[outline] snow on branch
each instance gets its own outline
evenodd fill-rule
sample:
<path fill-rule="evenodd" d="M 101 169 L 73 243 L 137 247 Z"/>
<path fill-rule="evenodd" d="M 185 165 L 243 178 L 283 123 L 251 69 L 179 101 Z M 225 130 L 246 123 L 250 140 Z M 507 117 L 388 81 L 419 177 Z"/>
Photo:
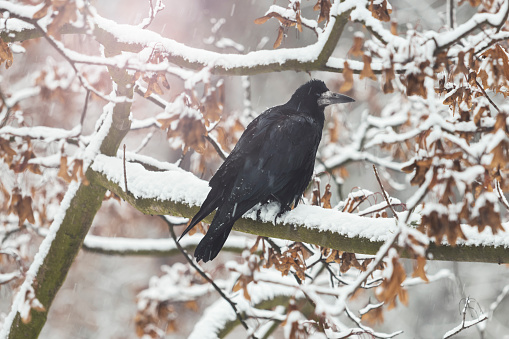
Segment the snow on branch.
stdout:
<path fill-rule="evenodd" d="M 111 255 L 130 256 L 142 256 L 146 255 L 153 256 L 170 256 L 180 253 L 177 247 L 172 239 L 168 238 L 155 239 L 143 238 L 107 237 L 88 234 L 85 238 L 83 245 L 83 249 L 92 252 Z M 254 246 L 254 240 L 232 235 L 227 240 L 223 250 L 230 252 L 241 253 L 244 249 Z M 191 250 L 195 248 L 203 237 L 200 233 L 183 239 L 179 242 L 185 250 Z M 36 228 L 37 233 L 45 238 L 49 234 L 48 230 L 43 228 Z"/>
<path fill-rule="evenodd" d="M 257 207 L 258 211 L 251 211 L 236 222 L 234 229 L 241 232 L 314 244 L 347 252 L 375 254 L 379 248 L 397 229 L 395 220 L 390 218 L 367 218 L 315 206 L 301 205 L 279 218 L 277 225 L 272 224 L 278 209 L 275 203 Z M 206 182 L 175 166 L 172 170 L 152 172 L 137 163 L 126 163 L 126 169 L 129 192 L 124 192 L 123 166 L 121 159 L 99 155 L 92 165 L 89 180 L 94 181 L 115 193 L 145 214 L 161 215 L 166 214 L 191 217 L 197 212 L 209 189 Z M 494 236 L 489 228 L 478 234 L 474 228 L 462 224 L 462 229 L 469 240 L 458 240 L 456 247 L 446 245 L 438 246 L 432 243 L 427 251 L 430 258 L 441 260 L 495 262 L 500 263 L 509 262 L 509 234 L 500 231 Z M 212 215 L 204 220 L 210 223 Z"/>
<path fill-rule="evenodd" d="M 467 297 L 463 308 L 461 312 L 462 320 L 460 324 L 443 335 L 443 339 L 447 339 L 455 335 L 468 328 L 487 320 L 488 318 L 487 314 L 482 314 L 475 319 L 471 320 L 466 320 L 467 309 L 468 310 L 472 309 L 472 306 L 470 304 L 473 300 Z"/>
<path fill-rule="evenodd" d="M 150 55 L 155 48 L 162 50 L 166 57 L 165 61 L 154 64 L 147 63 L 137 57 L 121 55 L 107 58 L 85 55 L 68 49 L 58 42 L 56 48 L 65 58 L 76 64 L 85 64 L 110 66 L 147 72 L 171 71 L 175 65 L 196 70 L 211 66 L 211 72 L 215 74 L 234 75 L 246 75 L 288 70 L 299 71 L 325 70 L 335 72 L 342 72 L 345 60 L 338 58 L 330 58 L 334 50 L 352 11 L 359 6 L 366 6 L 364 2 L 349 0 L 341 3 L 336 2 L 331 6 L 330 21 L 324 31 L 319 33 L 317 42 L 307 47 L 287 49 L 254 51 L 244 55 L 220 53 L 190 47 L 169 38 L 165 38 L 154 32 L 139 27 L 123 24 L 119 24 L 94 13 L 92 18 L 94 30 L 93 34 L 97 40 L 111 48 L 138 53 Z M 35 26 L 33 38 L 44 36 L 44 32 L 33 17 L 33 13 L 39 6 L 24 6 L 11 4 L 5 1 L 0 1 L 0 11 L 9 11 L 11 17 L 28 25 Z M 356 61 L 348 61 L 350 68 L 356 73 L 360 73 L 364 66 L 362 62 Z M 381 65 L 374 63 L 372 69 L 378 73 L 381 69 Z"/>

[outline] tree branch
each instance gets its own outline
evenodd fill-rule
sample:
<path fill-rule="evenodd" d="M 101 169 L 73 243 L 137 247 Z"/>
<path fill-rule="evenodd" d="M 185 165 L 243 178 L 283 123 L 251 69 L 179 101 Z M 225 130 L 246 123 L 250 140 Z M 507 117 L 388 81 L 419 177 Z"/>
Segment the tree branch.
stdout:
<path fill-rule="evenodd" d="M 274 216 L 269 209 L 260 208 L 260 220 L 255 220 L 245 216 L 235 223 L 234 230 L 257 235 L 308 243 L 348 252 L 368 254 L 375 254 L 389 235 L 396 230 L 395 220 L 386 218 L 366 218 L 313 206 L 299 205 L 296 209 L 278 218 L 278 225 L 273 224 Z M 89 179 L 113 192 L 145 214 L 160 215 L 168 214 L 177 216 L 192 217 L 198 212 L 199 206 L 208 192 L 207 183 L 182 170 L 176 170 L 164 172 L 150 172 L 138 164 L 129 163 L 125 164 L 137 179 L 137 187 L 132 185 L 128 194 L 122 188 L 122 159 L 99 156 L 94 163 Z M 438 246 L 432 242 L 428 249 L 428 253 L 431 259 L 453 261 L 504 263 L 509 262 L 509 253 L 503 243 L 503 235 L 499 234 L 498 247 L 493 245 L 493 241 L 471 245 L 457 243 L 455 247 L 446 245 Z M 377 241 L 370 241 L 372 234 L 364 234 L 370 226 L 377 230 Z M 203 220 L 211 223 L 213 213 Z M 164 189 L 157 189 L 161 182 L 165 182 Z M 408 254 L 403 253 L 402 257 L 412 257 Z M 179 197 L 172 197 L 173 192 Z"/>
<path fill-rule="evenodd" d="M 46 321 L 49 310 L 56 294 L 62 285 L 73 262 L 82 245 L 94 218 L 102 203 L 106 189 L 100 185 L 92 183 L 75 182 L 71 184 L 64 198 L 58 215 L 50 227 L 50 234 L 44 239 L 23 283 L 15 297 L 11 310 L 4 323 L 0 334 L 0 338 L 37 338 Z M 104 154 L 115 155 L 120 143 L 129 130 L 130 126 L 129 114 L 131 106 L 130 102 L 120 102 L 105 110 L 106 117 L 101 127 L 85 151 L 87 159 L 92 160 L 99 151 Z M 31 310 L 31 322 L 25 323 L 21 317 L 20 310 L 24 305 L 27 291 L 35 290 L 35 298 L 44 306 L 44 310 Z M 118 73 L 112 73 L 112 78 L 117 83 L 117 96 L 132 98 L 133 94 L 133 81 L 129 76 Z M 90 177 L 90 166 L 85 174 Z"/>

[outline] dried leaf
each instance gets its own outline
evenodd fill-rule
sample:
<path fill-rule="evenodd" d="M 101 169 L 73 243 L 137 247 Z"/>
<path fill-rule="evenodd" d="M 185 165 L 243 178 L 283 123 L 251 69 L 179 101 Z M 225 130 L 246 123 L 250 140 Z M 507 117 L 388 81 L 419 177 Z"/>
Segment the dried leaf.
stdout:
<path fill-rule="evenodd" d="M 377 79 L 375 75 L 372 70 L 371 65 L 371 57 L 367 55 L 363 55 L 363 59 L 364 65 L 363 69 L 360 74 L 360 79 L 367 77 L 373 80 L 375 80 Z"/>
<path fill-rule="evenodd" d="M 231 150 L 228 136 L 225 131 L 223 127 L 216 127 L 215 130 L 217 133 L 217 140 L 221 146 L 224 151 L 230 152 Z"/>
<path fill-rule="evenodd" d="M 5 61 L 6 62 L 5 67 L 7 69 L 12 65 L 13 61 L 13 55 L 11 50 L 6 42 L 4 42 L 0 37 L 0 64 L 4 62 Z"/>
<path fill-rule="evenodd" d="M 330 201 L 332 195 L 330 191 L 331 185 L 329 184 L 327 184 L 325 188 L 325 191 L 321 199 L 321 203 L 323 208 L 330 209 L 332 208 Z"/>
<path fill-rule="evenodd" d="M 390 30 L 392 34 L 396 36 L 398 35 L 397 30 L 398 25 L 396 21 L 391 21 L 391 23 Z"/>
<path fill-rule="evenodd" d="M 392 10 L 387 8 L 387 2 L 388 1 L 384 0 L 380 3 L 375 4 L 373 0 L 371 0 L 370 4 L 368 8 L 371 12 L 373 17 L 381 21 L 386 22 L 390 21 L 390 14 Z"/>
<path fill-rule="evenodd" d="M 414 271 L 412 275 L 412 277 L 419 277 L 423 280 L 427 282 L 429 281 L 426 275 L 426 273 L 424 269 L 425 267 L 426 262 L 426 258 L 421 256 L 420 256 L 416 259 L 414 267 Z"/>
<path fill-rule="evenodd" d="M 330 13 L 331 5 L 332 7 L 330 0 L 318 0 L 316 4 L 314 5 L 313 10 L 318 11 L 316 10 L 320 10 L 319 18 L 318 19 L 318 23 L 319 23 L 325 20 L 328 22 L 329 21 Z"/>
<path fill-rule="evenodd" d="M 69 183 L 72 181 L 72 177 L 68 174 L 67 157 L 67 156 L 62 155 L 60 161 L 60 168 L 58 173 L 57 176 L 62 178 L 62 179 L 68 183 Z"/>
<path fill-rule="evenodd" d="M 280 26 L 278 32 L 278 36 L 273 46 L 274 49 L 278 48 L 281 44 L 284 36 L 284 30 L 283 26 Z"/>
<path fill-rule="evenodd" d="M 346 61 L 345 60 L 342 74 L 344 78 L 344 82 L 341 86 L 339 90 L 341 92 L 347 92 L 351 90 L 353 86 L 353 71 L 349 66 L 348 62 Z"/>
<path fill-rule="evenodd" d="M 382 307 L 377 307 L 369 310 L 368 312 L 361 315 L 361 320 L 366 322 L 371 325 L 374 325 L 383 323 L 384 319 L 383 315 L 383 311 Z"/>
<path fill-rule="evenodd" d="M 189 300 L 185 302 L 184 305 L 186 308 L 191 310 L 198 313 L 199 309 L 197 302 L 194 300 Z"/>
<path fill-rule="evenodd" d="M 77 21 L 77 16 L 78 10 L 76 2 L 72 1 L 62 1 L 58 3 L 53 2 L 54 12 L 55 14 L 52 18 L 51 23 L 47 26 L 47 30 L 48 34 L 58 39 L 60 38 L 60 29 L 66 24 L 72 23 Z"/>
<path fill-rule="evenodd" d="M 40 19 L 46 15 L 51 5 L 51 0 L 45 0 L 44 3 L 45 3 L 43 7 L 35 13 L 34 14 L 32 18 L 36 20 Z"/>
<path fill-rule="evenodd" d="M 392 259 L 392 273 L 390 278 L 384 278 L 381 285 L 377 288 L 376 292 L 376 296 L 378 300 L 387 304 L 389 309 L 395 308 L 396 304 L 396 298 L 399 297 L 401 302 L 406 305 L 408 301 L 408 297 L 407 292 L 401 285 L 406 278 L 406 273 L 403 267 L 399 261 L 399 258 L 395 256 Z"/>
<path fill-rule="evenodd" d="M 364 54 L 363 50 L 362 50 L 364 42 L 364 41 L 363 37 L 359 36 L 354 36 L 353 43 L 352 47 L 351 48 L 348 53 L 352 55 L 353 56 L 363 56 Z"/>

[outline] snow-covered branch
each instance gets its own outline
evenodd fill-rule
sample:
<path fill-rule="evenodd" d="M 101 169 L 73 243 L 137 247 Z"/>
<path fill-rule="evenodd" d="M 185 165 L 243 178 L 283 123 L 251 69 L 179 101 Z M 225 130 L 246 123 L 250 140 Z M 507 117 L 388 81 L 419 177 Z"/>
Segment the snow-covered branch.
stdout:
<path fill-rule="evenodd" d="M 278 211 L 276 204 L 259 207 L 259 212 L 255 211 L 250 212 L 236 222 L 234 229 L 241 232 L 314 244 L 347 252 L 375 254 L 384 241 L 396 230 L 395 220 L 387 218 L 367 218 L 315 206 L 300 205 L 278 219 L 278 224 L 274 226 L 273 221 Z M 159 215 L 167 214 L 188 217 L 193 217 L 209 190 L 206 182 L 197 178 L 192 174 L 176 167 L 170 171 L 160 172 L 152 172 L 145 169 L 141 164 L 127 163 L 126 167 L 129 192 L 123 192 L 123 171 L 121 159 L 103 156 L 98 156 L 92 166 L 91 179 L 118 195 L 143 213 Z M 505 231 L 489 237 L 477 236 L 475 231 L 464 224 L 463 230 L 469 240 L 460 242 L 454 247 L 447 245 L 438 246 L 431 244 L 428 251 L 430 258 L 441 260 L 495 262 L 500 263 L 509 262 L 509 254 L 506 249 L 509 245 L 509 236 Z M 212 215 L 204 220 L 210 223 Z M 161 187 L 160 182 L 166 183 Z"/>

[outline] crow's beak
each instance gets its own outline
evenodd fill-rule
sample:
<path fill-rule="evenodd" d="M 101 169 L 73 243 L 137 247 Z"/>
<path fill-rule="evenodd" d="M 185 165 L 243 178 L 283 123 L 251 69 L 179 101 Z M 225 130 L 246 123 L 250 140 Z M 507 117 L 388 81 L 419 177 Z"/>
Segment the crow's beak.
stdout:
<path fill-rule="evenodd" d="M 318 104 L 320 107 L 324 107 L 329 105 L 345 103 L 354 102 L 355 100 L 348 96 L 337 93 L 331 92 L 332 91 L 329 91 L 322 93 L 318 99 Z"/>

